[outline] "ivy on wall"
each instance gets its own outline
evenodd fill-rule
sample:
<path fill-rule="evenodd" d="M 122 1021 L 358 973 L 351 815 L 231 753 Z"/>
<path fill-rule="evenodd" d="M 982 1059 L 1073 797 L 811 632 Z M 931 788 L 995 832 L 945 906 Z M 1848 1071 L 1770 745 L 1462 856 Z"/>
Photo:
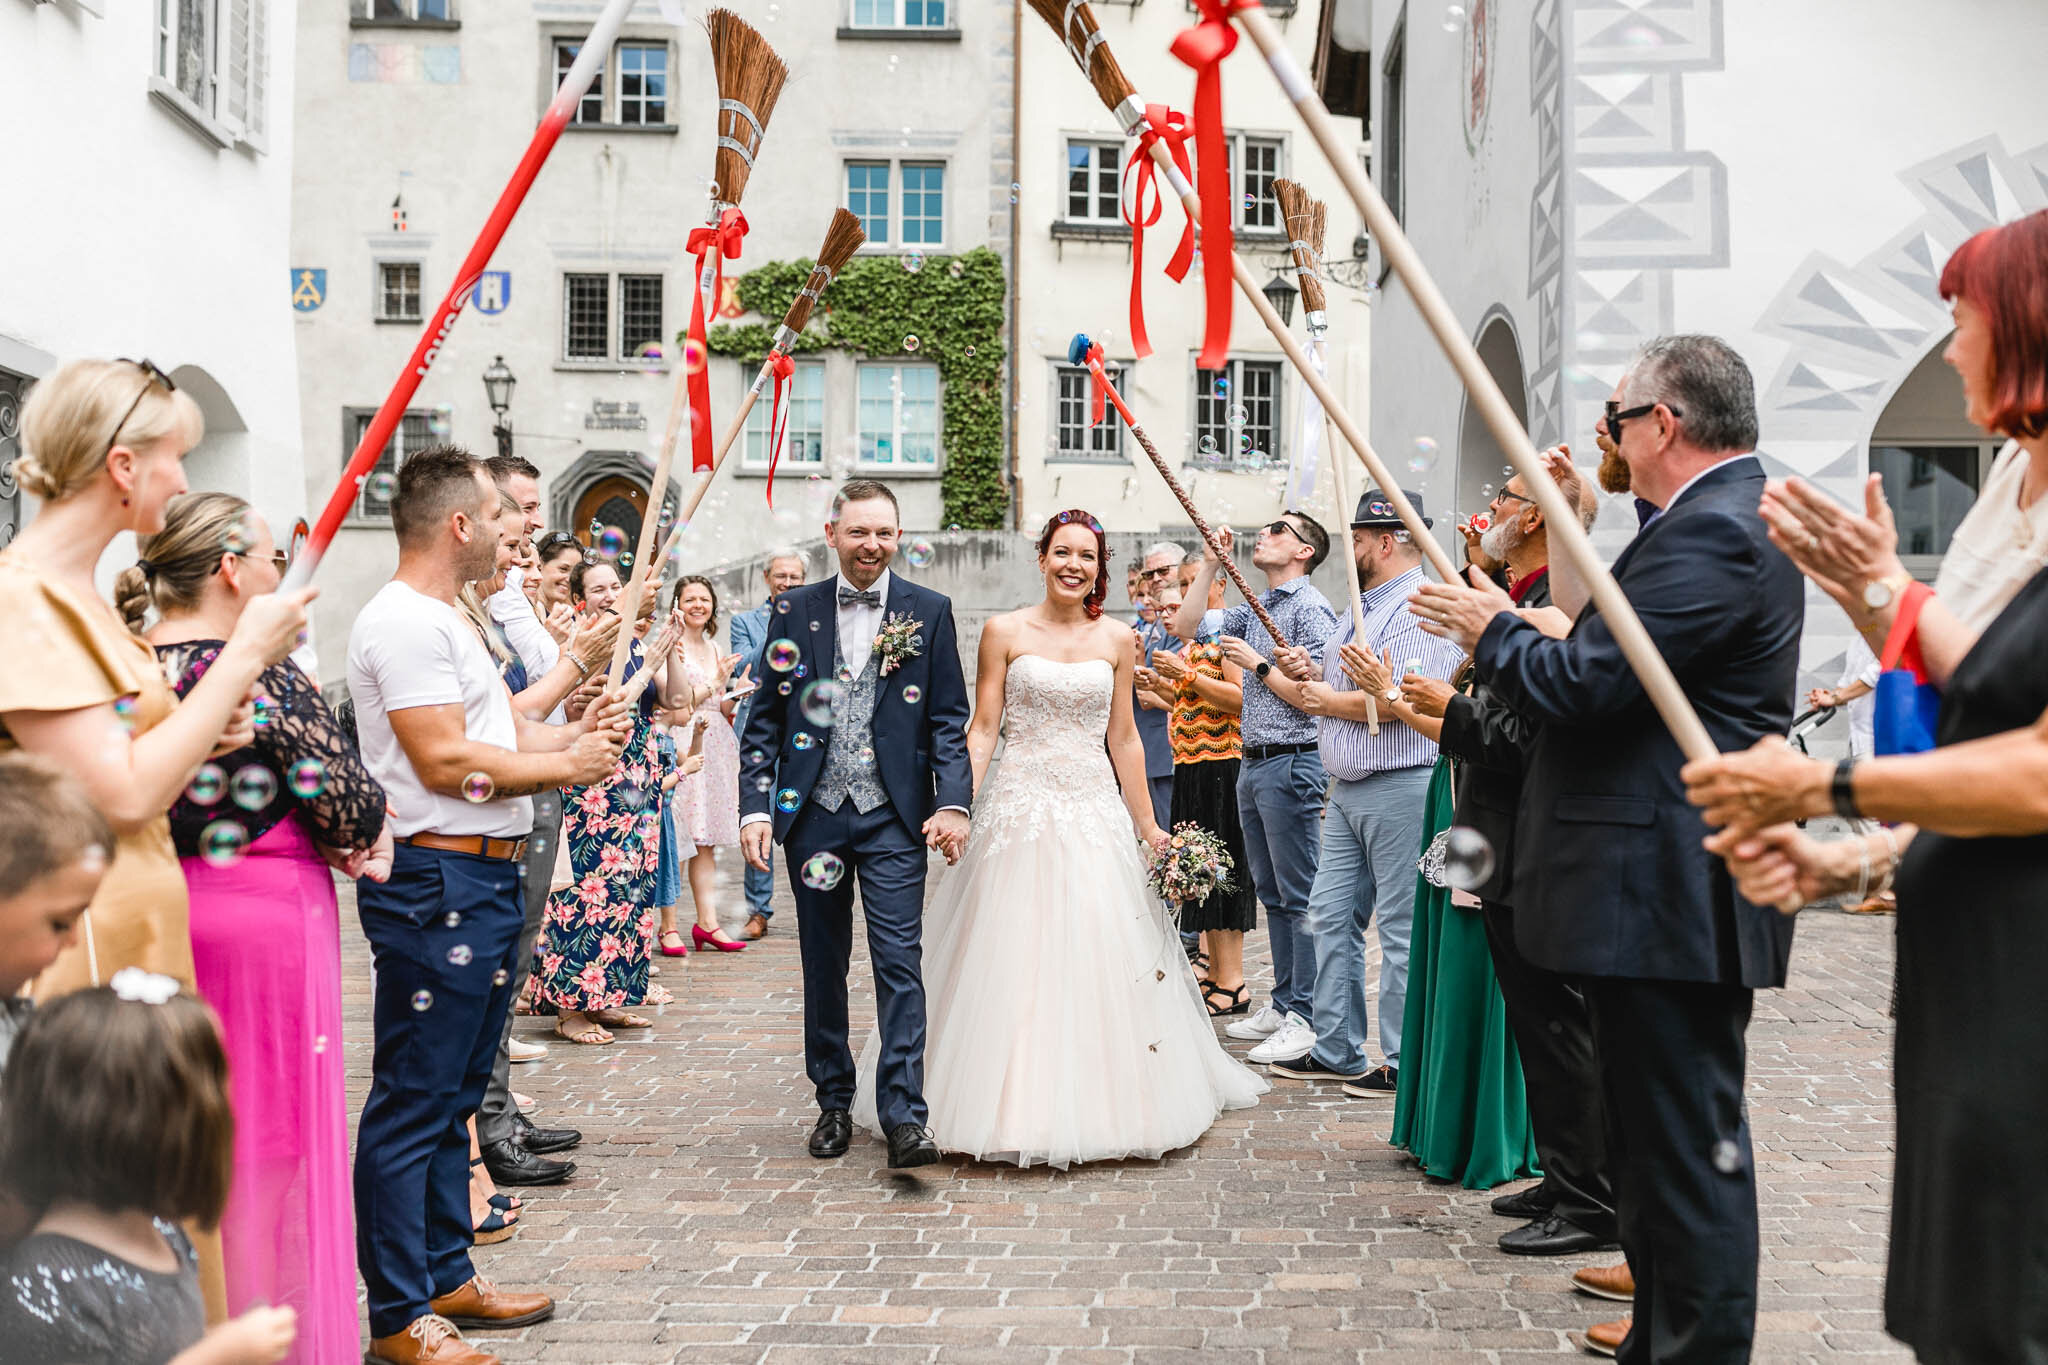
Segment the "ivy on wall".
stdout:
<path fill-rule="evenodd" d="M 985 247 L 952 257 L 862 256 L 849 263 L 829 288 L 793 351 L 799 354 L 834 347 L 877 358 L 912 358 L 910 338 L 915 338 L 914 358 L 936 363 L 941 379 L 942 497 L 946 524 L 966 529 L 1003 529 L 1007 523 L 1008 501 L 1004 477 L 1002 372 L 1005 280 L 999 257 Z M 713 326 L 708 335 L 709 350 L 757 367 L 768 353 L 775 328 L 814 264 L 809 259 L 766 263 L 738 277 L 736 285 L 740 305 L 772 322 Z"/>

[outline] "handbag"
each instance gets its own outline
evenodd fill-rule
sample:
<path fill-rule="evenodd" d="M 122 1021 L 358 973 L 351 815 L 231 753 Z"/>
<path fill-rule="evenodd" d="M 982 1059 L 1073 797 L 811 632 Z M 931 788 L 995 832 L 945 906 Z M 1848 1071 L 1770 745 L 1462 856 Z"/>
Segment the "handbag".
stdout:
<path fill-rule="evenodd" d="M 1915 754 L 1933 749 L 1941 701 L 1939 689 L 1928 679 L 1916 636 L 1919 614 L 1932 593 L 1925 584 L 1910 584 L 1885 642 L 1879 661 L 1881 670 L 1874 692 L 1873 742 L 1876 755 Z"/>

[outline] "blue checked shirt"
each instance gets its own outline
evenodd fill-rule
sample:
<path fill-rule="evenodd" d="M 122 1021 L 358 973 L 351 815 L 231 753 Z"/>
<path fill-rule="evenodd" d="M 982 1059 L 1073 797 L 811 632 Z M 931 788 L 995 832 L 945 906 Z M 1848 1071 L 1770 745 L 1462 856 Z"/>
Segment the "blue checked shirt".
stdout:
<path fill-rule="evenodd" d="M 1427 633 L 1409 607 L 1408 597 L 1427 580 L 1420 565 L 1361 594 L 1365 643 L 1379 659 L 1392 650 L 1397 680 L 1408 661 L 1420 661 L 1412 671 L 1446 681 L 1453 677 L 1464 656 L 1459 646 Z M 1357 781 L 1379 772 L 1430 766 L 1436 761 L 1438 744 L 1392 717 L 1390 708 L 1382 706 L 1379 736 L 1373 736 L 1365 722 L 1326 717 L 1316 720 L 1320 752 L 1327 774 L 1342 781 Z M 1348 612 L 1330 638 L 1322 666 L 1324 680 L 1339 692 L 1358 692 L 1357 686 L 1342 669 L 1339 646 L 1354 637 Z"/>
<path fill-rule="evenodd" d="M 1318 664 L 1322 664 L 1324 646 L 1339 619 L 1325 597 L 1305 578 L 1296 578 L 1269 590 L 1260 600 L 1290 645 L 1307 649 Z M 1241 722 L 1242 743 L 1252 746 L 1317 742 L 1317 721 L 1280 700 L 1249 670 L 1244 671 Z M 1240 603 L 1225 609 L 1220 634 L 1240 637 L 1263 658 L 1271 661 L 1274 641 L 1247 604 Z"/>

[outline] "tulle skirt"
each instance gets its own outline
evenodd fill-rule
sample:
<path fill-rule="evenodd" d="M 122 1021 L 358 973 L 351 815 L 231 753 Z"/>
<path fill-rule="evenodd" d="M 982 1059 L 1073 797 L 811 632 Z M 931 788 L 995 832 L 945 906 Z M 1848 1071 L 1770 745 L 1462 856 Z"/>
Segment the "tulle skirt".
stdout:
<path fill-rule="evenodd" d="M 934 1139 L 942 1149 L 984 1160 L 1062 1168 L 1091 1161 L 1154 1157 L 1195 1143 L 1225 1110 L 1252 1106 L 1269 1085 L 1221 1048 L 1177 935 L 1148 887 L 1135 834 L 1114 786 L 1058 792 L 1057 816 L 1045 820 L 1045 793 L 1020 761 L 1006 784 L 1000 773 L 985 786 L 964 857 L 944 875 L 927 913 L 923 965 L 928 1002 L 926 1093 Z M 860 1058 L 854 1121 L 878 1131 L 874 1086 L 879 1039 L 872 1034 Z"/>

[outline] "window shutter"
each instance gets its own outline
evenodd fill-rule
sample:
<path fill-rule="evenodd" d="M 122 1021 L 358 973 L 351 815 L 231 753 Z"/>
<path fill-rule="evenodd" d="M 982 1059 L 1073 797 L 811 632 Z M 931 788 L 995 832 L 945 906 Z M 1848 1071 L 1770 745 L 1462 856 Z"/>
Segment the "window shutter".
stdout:
<path fill-rule="evenodd" d="M 248 58 L 252 0 L 225 0 L 226 15 L 224 25 L 216 12 L 219 38 L 219 60 L 215 63 L 224 89 L 224 98 L 216 98 L 216 117 L 239 137 L 246 125 L 248 105 Z"/>
<path fill-rule="evenodd" d="M 245 139 L 256 151 L 267 151 L 267 82 L 268 62 L 267 39 L 267 11 L 270 0 L 244 0 L 250 11 L 249 32 L 247 110 L 245 121 Z"/>

